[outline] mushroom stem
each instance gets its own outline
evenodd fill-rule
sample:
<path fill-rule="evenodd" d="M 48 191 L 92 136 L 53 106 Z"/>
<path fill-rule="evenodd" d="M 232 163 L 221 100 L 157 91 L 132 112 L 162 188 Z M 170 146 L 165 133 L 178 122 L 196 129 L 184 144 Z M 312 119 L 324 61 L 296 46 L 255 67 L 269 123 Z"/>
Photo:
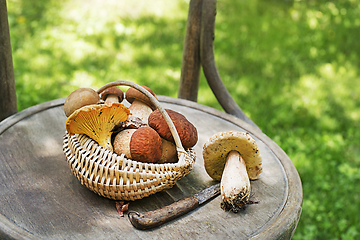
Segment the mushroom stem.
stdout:
<path fill-rule="evenodd" d="M 246 204 L 249 202 L 250 192 L 250 181 L 248 176 L 244 159 L 241 156 L 239 152 L 235 151 L 231 151 L 228 155 L 221 179 L 221 196 L 222 200 L 221 207 L 225 210 L 229 210 L 235 212 L 246 208 Z"/>
<path fill-rule="evenodd" d="M 116 95 L 109 95 L 106 97 L 105 104 L 110 104 L 115 103 L 113 102 L 119 103 L 119 97 Z"/>
<path fill-rule="evenodd" d="M 131 159 L 132 157 L 131 158 L 130 144 L 131 138 L 136 129 L 126 129 L 124 130 L 123 130 L 116 135 L 114 142 L 114 152 L 118 154 L 119 155 L 124 154 L 126 158 Z"/>
<path fill-rule="evenodd" d="M 153 111 L 149 106 L 141 101 L 137 100 L 134 100 L 132 104 L 130 105 L 129 109 L 131 113 L 135 116 L 139 117 L 144 123 L 148 124 L 148 118 L 149 116 Z"/>
<path fill-rule="evenodd" d="M 177 151 L 176 146 L 173 142 L 168 141 L 162 138 L 161 137 L 162 143 L 162 154 L 160 159 L 158 163 L 174 163 L 178 161 Z"/>

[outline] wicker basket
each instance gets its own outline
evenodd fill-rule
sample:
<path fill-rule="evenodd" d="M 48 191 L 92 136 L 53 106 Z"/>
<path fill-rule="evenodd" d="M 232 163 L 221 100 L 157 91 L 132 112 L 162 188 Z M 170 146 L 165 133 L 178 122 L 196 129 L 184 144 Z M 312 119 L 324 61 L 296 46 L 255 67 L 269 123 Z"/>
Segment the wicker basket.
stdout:
<path fill-rule="evenodd" d="M 179 136 L 174 125 L 166 111 L 162 108 L 156 98 L 145 89 L 137 84 L 131 82 L 119 80 L 105 85 L 98 90 L 98 93 L 109 87 L 114 86 L 123 85 L 133 87 L 146 95 L 162 114 L 168 124 L 174 138 L 177 150 L 179 161 L 175 163 L 154 164 L 150 163 L 144 163 L 125 158 L 123 154 L 119 155 L 103 148 L 86 135 L 78 134 L 70 135 L 66 132 L 63 138 L 63 149 L 68 163 L 73 173 L 84 186 L 101 196 L 116 200 L 134 200 L 141 199 L 155 193 L 171 187 L 181 178 L 191 171 L 196 159 L 195 151 L 191 148 L 185 150 L 182 146 Z"/>

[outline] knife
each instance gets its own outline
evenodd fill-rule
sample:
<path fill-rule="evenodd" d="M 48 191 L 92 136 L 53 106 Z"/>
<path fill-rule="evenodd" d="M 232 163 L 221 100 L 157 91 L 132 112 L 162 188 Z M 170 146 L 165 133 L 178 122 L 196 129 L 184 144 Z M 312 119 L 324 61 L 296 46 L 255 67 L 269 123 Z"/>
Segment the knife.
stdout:
<path fill-rule="evenodd" d="M 202 204 L 220 194 L 220 182 L 207 188 L 193 195 L 186 197 L 175 202 L 171 204 L 155 210 L 142 213 L 138 213 L 131 210 L 128 214 L 129 219 L 131 223 L 135 228 L 143 230 L 152 228 L 157 227 L 176 218 L 185 214 L 195 209 Z"/>

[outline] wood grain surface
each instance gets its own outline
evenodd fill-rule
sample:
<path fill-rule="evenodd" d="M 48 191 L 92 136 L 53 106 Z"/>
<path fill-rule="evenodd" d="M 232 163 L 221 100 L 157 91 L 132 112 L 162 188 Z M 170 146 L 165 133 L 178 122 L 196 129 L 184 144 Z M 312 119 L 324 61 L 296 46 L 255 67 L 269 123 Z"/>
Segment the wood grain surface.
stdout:
<path fill-rule="evenodd" d="M 32 107 L 9 117 L 0 123 L 0 218 L 0 239 L 148 239 L 290 239 L 295 229 L 301 213 L 302 195 L 301 181 L 295 167 L 285 153 L 270 139 L 258 129 L 235 117 L 217 110 L 186 100 L 159 96 L 159 100 L 163 107 L 172 109 L 185 115 L 198 128 L 199 140 L 195 148 L 197 158 L 195 166 L 191 173 L 177 182 L 173 188 L 130 203 L 129 210 L 141 212 L 157 209 L 201 190 L 216 183 L 207 175 L 203 165 L 202 147 L 209 137 L 218 131 L 233 130 L 248 131 L 258 143 L 263 160 L 263 172 L 260 179 L 251 182 L 252 190 L 252 200 L 260 203 L 247 206 L 246 210 L 236 214 L 223 211 L 220 207 L 220 196 L 185 215 L 160 227 L 149 230 L 137 230 L 130 223 L 127 216 L 120 218 L 115 206 L 115 201 L 104 198 L 95 194 L 82 185 L 71 172 L 62 150 L 62 137 L 65 132 L 65 116 L 63 112 L 63 98 Z"/>

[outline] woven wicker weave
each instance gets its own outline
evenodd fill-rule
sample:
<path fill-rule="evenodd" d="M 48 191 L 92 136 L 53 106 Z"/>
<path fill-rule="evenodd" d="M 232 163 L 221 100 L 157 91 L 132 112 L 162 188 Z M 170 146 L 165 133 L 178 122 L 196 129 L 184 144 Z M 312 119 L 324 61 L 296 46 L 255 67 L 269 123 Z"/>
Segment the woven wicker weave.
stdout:
<path fill-rule="evenodd" d="M 196 159 L 195 153 L 193 149 L 189 149 L 185 150 L 182 146 L 180 139 L 170 118 L 166 112 L 160 105 L 156 98 L 150 94 L 147 90 L 136 84 L 131 82 L 119 80 L 105 85 L 97 91 L 100 92 L 109 87 L 113 86 L 124 85 L 133 87 L 145 94 L 155 105 L 162 114 L 167 122 L 174 138 L 177 150 L 179 161 L 175 163 L 154 164 L 150 163 L 144 163 L 125 158 L 123 154 L 120 156 L 99 146 L 96 142 L 87 136 L 82 134 L 69 135 L 66 131 L 63 141 L 63 149 L 68 163 L 73 173 L 84 186 L 101 196 L 116 200 L 134 200 L 141 199 L 155 193 L 171 187 L 181 178 L 188 174 L 192 169 Z"/>

